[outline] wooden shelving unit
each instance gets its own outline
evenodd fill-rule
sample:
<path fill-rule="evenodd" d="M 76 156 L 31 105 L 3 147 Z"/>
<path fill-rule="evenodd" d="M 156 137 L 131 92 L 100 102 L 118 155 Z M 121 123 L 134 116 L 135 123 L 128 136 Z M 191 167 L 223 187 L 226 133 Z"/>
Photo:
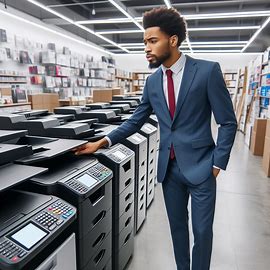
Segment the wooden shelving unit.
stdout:
<path fill-rule="evenodd" d="M 134 72 L 133 75 L 133 92 L 142 91 L 144 87 L 145 83 L 147 77 L 153 73 L 151 72 L 147 72 L 147 71 L 145 72 Z"/>

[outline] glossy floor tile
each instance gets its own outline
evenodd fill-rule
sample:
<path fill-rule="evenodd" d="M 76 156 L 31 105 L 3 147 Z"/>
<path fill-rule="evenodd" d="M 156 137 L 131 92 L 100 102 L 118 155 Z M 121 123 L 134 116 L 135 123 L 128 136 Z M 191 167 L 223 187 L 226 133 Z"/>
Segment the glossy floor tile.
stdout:
<path fill-rule="evenodd" d="M 270 270 L 270 179 L 265 176 L 261 166 L 262 158 L 253 156 L 244 142 L 244 135 L 238 132 L 227 170 L 222 172 L 218 178 L 218 185 L 216 209 L 214 228 L 214 240 L 211 270 Z M 173 253 L 168 223 L 162 193 L 161 186 L 157 185 L 155 199 L 148 211 L 147 218 L 142 228 L 135 238 L 135 252 L 132 260 L 127 268 L 129 270 L 176 270 Z"/>

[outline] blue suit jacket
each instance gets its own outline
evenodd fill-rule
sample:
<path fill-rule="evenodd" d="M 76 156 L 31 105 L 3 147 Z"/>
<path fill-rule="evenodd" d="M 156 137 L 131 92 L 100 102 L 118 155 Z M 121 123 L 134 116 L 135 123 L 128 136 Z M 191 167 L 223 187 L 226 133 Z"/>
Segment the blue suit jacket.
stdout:
<path fill-rule="evenodd" d="M 225 84 L 219 64 L 215 62 L 196 59 L 187 56 L 175 113 L 173 121 L 170 117 L 169 110 L 165 98 L 163 88 L 163 73 L 161 67 L 147 79 L 143 92 L 142 101 L 130 119 L 125 122 L 118 128 L 108 135 L 113 145 L 119 142 L 123 139 L 138 131 L 147 120 L 152 111 L 156 112 L 160 127 L 160 145 L 157 175 L 158 181 L 162 182 L 165 176 L 169 159 L 170 148 L 173 143 L 177 163 L 184 176 L 193 184 L 200 184 L 209 177 L 212 172 L 213 165 L 225 170 L 228 163 L 237 128 L 237 123 L 230 96 Z M 216 121 L 219 125 L 217 143 L 214 142 L 211 131 L 211 119 L 212 111 Z"/>

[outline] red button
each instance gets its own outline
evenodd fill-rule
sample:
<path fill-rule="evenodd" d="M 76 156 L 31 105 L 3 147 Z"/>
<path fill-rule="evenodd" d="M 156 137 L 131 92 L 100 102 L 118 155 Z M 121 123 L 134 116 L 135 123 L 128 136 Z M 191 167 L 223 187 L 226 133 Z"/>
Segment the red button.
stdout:
<path fill-rule="evenodd" d="M 15 256 L 10 260 L 13 262 L 17 262 L 19 258 L 16 256 Z"/>

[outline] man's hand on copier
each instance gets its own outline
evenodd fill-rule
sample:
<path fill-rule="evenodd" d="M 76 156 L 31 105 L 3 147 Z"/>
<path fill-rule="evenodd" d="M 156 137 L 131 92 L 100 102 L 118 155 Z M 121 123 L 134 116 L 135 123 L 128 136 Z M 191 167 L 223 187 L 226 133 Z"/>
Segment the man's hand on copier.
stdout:
<path fill-rule="evenodd" d="M 104 138 L 96 142 L 90 142 L 78 147 L 72 150 L 75 152 L 75 155 L 91 154 L 95 152 L 102 147 L 107 146 L 108 146 L 108 141 Z"/>

